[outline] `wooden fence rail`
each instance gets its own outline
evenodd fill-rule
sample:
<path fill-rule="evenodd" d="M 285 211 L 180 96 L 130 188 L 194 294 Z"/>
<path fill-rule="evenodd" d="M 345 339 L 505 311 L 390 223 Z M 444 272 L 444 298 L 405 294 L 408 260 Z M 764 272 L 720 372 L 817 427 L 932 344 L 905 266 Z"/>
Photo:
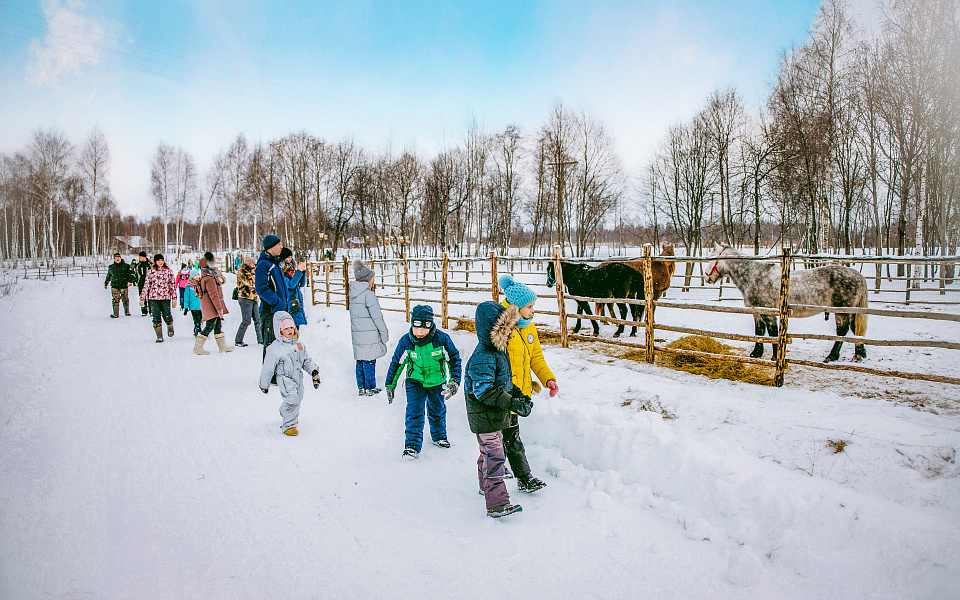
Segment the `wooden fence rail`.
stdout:
<path fill-rule="evenodd" d="M 960 378 L 929 374 L 882 370 L 856 365 L 816 362 L 788 357 L 788 348 L 793 339 L 840 341 L 873 346 L 960 349 L 960 343 L 941 340 L 881 340 L 850 336 L 789 333 L 789 317 L 794 310 L 813 310 L 846 314 L 868 314 L 889 317 L 960 322 L 960 314 L 954 314 L 870 308 L 846 308 L 788 304 L 792 262 L 811 264 L 816 261 L 877 263 L 922 262 L 916 258 L 795 256 L 788 247 L 781 254 L 769 256 L 743 256 L 747 260 L 779 261 L 781 268 L 780 304 L 776 307 L 735 307 L 710 304 L 664 300 L 655 301 L 649 293 L 643 298 L 597 298 L 574 295 L 565 292 L 560 262 L 598 262 L 591 258 L 561 258 L 559 248 L 555 246 L 552 258 L 499 256 L 492 252 L 486 257 L 465 257 L 451 258 L 445 253 L 439 257 L 381 259 L 369 262 L 394 267 L 391 274 L 381 268 L 379 287 L 403 290 L 402 295 L 383 295 L 383 300 L 403 301 L 404 308 L 387 307 L 382 310 L 404 313 L 409 321 L 411 302 L 440 302 L 441 327 L 446 328 L 450 317 L 460 321 L 473 321 L 467 317 L 454 317 L 449 314 L 449 306 L 475 306 L 479 301 L 451 297 L 451 293 L 489 293 L 491 298 L 499 300 L 501 293 L 496 281 L 499 273 L 517 273 L 516 262 L 542 270 L 545 263 L 553 262 L 557 284 L 551 293 L 537 294 L 538 298 L 557 300 L 558 311 L 537 310 L 538 315 L 557 316 L 561 347 L 568 347 L 570 340 L 583 340 L 643 350 L 646 362 L 654 363 L 657 352 L 755 364 L 774 368 L 774 385 L 781 387 L 789 364 L 827 369 L 855 371 L 876 375 L 956 384 L 960 385 Z M 654 317 L 657 306 L 671 309 L 776 316 L 779 322 L 777 336 L 758 336 L 704 330 L 657 323 Z M 713 337 L 723 339 L 776 345 L 777 351 L 772 360 L 669 348 L 655 345 L 656 330 Z M 317 292 L 322 292 L 325 305 L 341 305 L 349 309 L 348 283 L 349 277 L 348 260 L 343 257 L 341 281 L 330 280 L 341 271 L 335 262 L 327 261 L 310 264 L 311 301 L 317 305 Z M 644 343 L 576 334 L 567 330 L 569 317 L 597 322 L 641 328 L 644 332 Z M 607 304 L 643 304 L 645 317 L 642 321 L 583 314 L 573 315 L 566 312 L 566 300 Z M 654 257 L 648 244 L 641 259 L 646 264 L 645 274 L 651 274 L 652 259 L 679 262 L 711 262 L 716 258 L 702 257 Z M 411 290 L 439 294 L 439 298 L 411 297 Z M 960 257 L 925 259 L 929 262 L 960 262 Z M 469 269 L 456 269 L 451 266 L 486 263 L 484 267 Z M 411 275 L 422 275 L 423 284 L 411 283 Z M 466 274 L 468 281 L 450 279 L 455 274 Z M 428 273 L 432 274 L 433 285 L 426 284 Z M 475 284 L 468 279 L 471 274 L 478 276 Z M 645 281 L 645 289 L 652 289 L 652 281 Z M 506 263 L 511 263 L 511 270 L 499 268 Z M 707 287 L 687 285 L 684 289 Z M 483 281 L 488 272 L 490 276 L 489 283 Z M 418 263 L 422 268 L 410 268 Z"/>

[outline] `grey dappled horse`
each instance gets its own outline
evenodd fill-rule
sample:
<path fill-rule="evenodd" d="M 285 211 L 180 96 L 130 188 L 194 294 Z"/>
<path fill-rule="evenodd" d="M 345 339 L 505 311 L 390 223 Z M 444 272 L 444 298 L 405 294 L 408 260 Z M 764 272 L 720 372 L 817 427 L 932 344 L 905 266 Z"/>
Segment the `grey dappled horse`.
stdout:
<path fill-rule="evenodd" d="M 867 307 L 867 285 L 864 278 L 857 270 L 839 265 L 830 265 L 811 269 L 792 271 L 790 281 L 789 304 L 838 307 Z M 781 280 L 781 264 L 754 260 L 737 260 L 741 255 L 730 246 L 715 244 L 717 257 L 707 274 L 708 283 L 714 283 L 724 276 L 728 276 L 742 293 L 746 307 L 779 307 Z M 837 336 L 846 336 L 851 325 L 856 336 L 864 336 L 867 328 L 867 315 L 835 313 Z M 766 333 L 775 338 L 778 334 L 778 321 L 775 315 L 754 315 L 756 335 L 761 336 Z M 800 318 L 813 316 L 824 311 L 792 309 L 791 317 Z M 838 359 L 842 342 L 837 340 L 824 362 L 831 362 Z M 856 344 L 854 360 L 858 362 L 867 356 L 864 344 Z M 757 343 L 750 357 L 758 358 L 763 355 L 763 343 Z"/>

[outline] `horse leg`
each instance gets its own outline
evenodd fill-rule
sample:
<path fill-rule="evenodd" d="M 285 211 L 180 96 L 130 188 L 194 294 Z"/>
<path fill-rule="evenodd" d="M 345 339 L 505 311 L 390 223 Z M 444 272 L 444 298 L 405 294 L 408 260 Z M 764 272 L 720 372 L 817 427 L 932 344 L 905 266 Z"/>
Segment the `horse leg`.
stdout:
<path fill-rule="evenodd" d="M 634 322 L 639 322 L 644 308 L 643 306 L 632 303 L 630 306 L 631 317 Z M 637 327 L 635 324 L 632 328 L 630 336 L 635 338 L 637 334 Z"/>
<path fill-rule="evenodd" d="M 755 335 L 762 336 L 765 334 L 767 326 L 761 315 L 755 315 Z M 763 344 L 758 341 L 750 355 L 753 358 L 760 358 L 763 354 Z"/>
<path fill-rule="evenodd" d="M 578 333 L 581 327 L 581 319 L 578 318 L 575 326 L 573 330 L 574 334 Z M 577 300 L 577 315 L 583 314 L 583 303 Z"/>
<path fill-rule="evenodd" d="M 620 309 L 621 319 L 623 321 L 627 320 L 627 309 L 625 304 L 618 304 Z M 618 327 L 617 331 L 614 335 L 615 338 L 620 336 L 624 332 L 625 326 L 622 322 Z M 613 308 L 611 305 L 611 315 L 613 315 Z"/>
<path fill-rule="evenodd" d="M 590 321 L 593 327 L 594 335 L 599 337 L 600 331 L 600 327 L 598 321 L 591 319 Z M 585 314 L 593 316 L 590 307 L 588 303 L 584 303 Z M 613 314 L 612 311 L 611 309 L 611 314 Z"/>
<path fill-rule="evenodd" d="M 850 322 L 849 315 L 840 313 L 835 313 L 836 328 L 836 332 L 838 336 L 842 337 L 848 334 Z M 824 361 L 825 362 L 832 362 L 839 359 L 840 350 L 843 342 L 838 340 L 834 344 L 830 352 Z"/>
<path fill-rule="evenodd" d="M 767 335 L 771 337 L 777 337 L 779 329 L 777 319 L 770 316 L 763 316 L 766 323 Z M 773 360 L 777 360 L 778 355 L 779 345 L 773 342 L 772 347 L 772 356 Z"/>

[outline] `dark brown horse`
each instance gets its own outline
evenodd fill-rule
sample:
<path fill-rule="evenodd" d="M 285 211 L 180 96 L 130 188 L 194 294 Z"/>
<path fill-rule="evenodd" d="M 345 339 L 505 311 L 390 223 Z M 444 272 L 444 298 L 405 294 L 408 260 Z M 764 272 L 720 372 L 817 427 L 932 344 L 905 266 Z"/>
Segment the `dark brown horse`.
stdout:
<path fill-rule="evenodd" d="M 671 279 L 675 271 L 676 265 L 676 261 L 652 260 L 652 267 L 654 296 L 653 297 L 654 301 L 658 300 L 670 286 Z M 619 261 L 619 264 L 623 264 L 632 268 L 641 274 L 641 279 L 644 272 L 644 263 L 643 259 L 631 261 Z M 674 248 L 673 244 L 663 244 L 661 256 L 675 256 Z M 604 315 L 604 304 L 598 303 L 594 305 L 596 314 L 600 316 Z M 613 264 L 613 261 L 603 263 L 599 266 Z M 641 292 L 638 299 L 644 299 L 641 286 Z M 642 315 L 643 307 L 640 307 L 640 315 Z"/>
<path fill-rule="evenodd" d="M 643 279 L 637 271 L 625 265 L 615 262 L 605 266 L 591 267 L 584 264 L 560 261 L 564 284 L 571 295 L 596 298 L 626 299 L 643 297 Z M 554 264 L 551 260 L 547 267 L 547 285 L 552 286 L 556 284 Z M 577 301 L 577 314 L 592 315 L 589 303 L 585 301 Z M 633 320 L 638 321 L 644 306 L 631 303 L 629 308 Z M 627 303 L 619 302 L 621 320 L 627 321 Z M 600 328 L 596 321 L 590 320 L 595 335 L 599 335 Z M 578 318 L 572 333 L 579 332 L 582 320 Z M 624 325 L 620 323 L 614 337 L 621 335 L 624 330 Z M 635 336 L 637 327 L 632 326 L 631 336 Z"/>

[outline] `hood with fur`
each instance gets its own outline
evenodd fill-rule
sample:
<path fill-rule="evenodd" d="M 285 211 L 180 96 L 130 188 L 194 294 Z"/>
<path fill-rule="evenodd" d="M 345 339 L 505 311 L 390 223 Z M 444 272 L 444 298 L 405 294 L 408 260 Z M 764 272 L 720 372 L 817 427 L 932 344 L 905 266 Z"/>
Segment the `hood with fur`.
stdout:
<path fill-rule="evenodd" d="M 475 324 L 479 343 L 492 347 L 501 352 L 505 352 L 510 338 L 520 318 L 518 309 L 515 304 L 505 308 L 499 303 L 491 301 L 486 301 L 477 306 Z"/>

